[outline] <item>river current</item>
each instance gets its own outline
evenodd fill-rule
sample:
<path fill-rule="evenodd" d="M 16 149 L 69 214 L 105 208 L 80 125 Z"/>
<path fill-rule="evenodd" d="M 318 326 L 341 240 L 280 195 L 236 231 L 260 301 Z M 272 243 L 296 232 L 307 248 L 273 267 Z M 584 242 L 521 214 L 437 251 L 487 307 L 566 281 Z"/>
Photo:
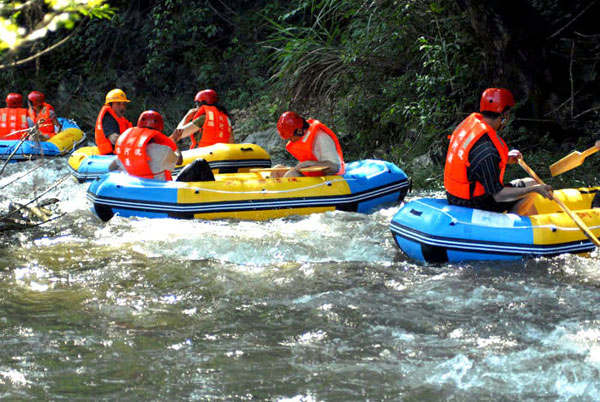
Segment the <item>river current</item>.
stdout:
<path fill-rule="evenodd" d="M 0 398 L 26 400 L 258 400 L 275 401 L 488 400 L 596 400 L 600 399 L 600 262 L 595 252 L 589 257 L 569 255 L 508 263 L 496 262 L 432 265 L 418 264 L 404 257 L 393 241 L 388 224 L 400 205 L 389 206 L 367 215 L 344 212 L 333 212 L 261 222 L 115 218 L 104 224 L 91 213 L 85 195 L 87 185 L 67 179 L 40 199 L 55 198 L 59 201 L 51 206 L 59 218 L 31 229 L 3 231 L 0 252 Z M 68 173 L 65 158 L 59 158 L 22 177 L 40 162 L 35 161 L 9 165 L 0 179 L 0 214 L 5 215 L 9 201 L 25 204 Z"/>

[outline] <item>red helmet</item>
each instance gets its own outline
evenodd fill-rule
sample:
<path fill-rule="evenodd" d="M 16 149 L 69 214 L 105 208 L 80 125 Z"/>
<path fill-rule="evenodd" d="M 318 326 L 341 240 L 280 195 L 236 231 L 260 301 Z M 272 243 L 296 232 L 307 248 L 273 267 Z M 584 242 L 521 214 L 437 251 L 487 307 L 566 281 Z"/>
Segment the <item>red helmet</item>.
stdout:
<path fill-rule="evenodd" d="M 164 124 L 163 117 L 157 112 L 152 110 L 148 110 L 140 114 L 137 124 L 137 127 L 154 129 L 162 132 L 164 128 Z"/>
<path fill-rule="evenodd" d="M 8 108 L 21 108 L 23 105 L 23 96 L 17 93 L 9 93 L 6 98 L 6 104 Z"/>
<path fill-rule="evenodd" d="M 28 94 L 28 99 L 32 104 L 34 106 L 42 106 L 45 101 L 45 95 L 42 93 L 38 91 L 33 91 Z"/>
<path fill-rule="evenodd" d="M 510 107 L 514 107 L 515 103 L 514 97 L 511 92 L 506 89 L 502 88 L 488 88 L 483 92 L 480 103 L 480 112 L 487 111 L 498 113 L 503 113 L 506 109 Z"/>
<path fill-rule="evenodd" d="M 287 111 L 282 114 L 279 119 L 277 125 L 277 129 L 281 138 L 285 140 L 289 140 L 293 136 L 297 130 L 302 128 L 304 124 L 304 119 L 299 115 L 295 112 L 291 111 Z"/>
<path fill-rule="evenodd" d="M 216 92 L 214 90 L 210 89 L 205 89 L 207 90 L 200 91 L 196 94 L 195 98 L 195 102 L 204 102 L 207 104 L 212 105 L 218 102 L 218 96 Z"/>

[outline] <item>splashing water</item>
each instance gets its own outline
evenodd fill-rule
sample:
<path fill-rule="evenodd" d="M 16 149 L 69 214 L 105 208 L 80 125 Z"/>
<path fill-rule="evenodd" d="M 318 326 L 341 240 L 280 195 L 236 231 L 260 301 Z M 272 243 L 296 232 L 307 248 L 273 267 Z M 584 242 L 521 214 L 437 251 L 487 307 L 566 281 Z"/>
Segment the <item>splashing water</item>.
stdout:
<path fill-rule="evenodd" d="M 587 258 L 570 255 L 517 262 L 421 265 L 409 261 L 397 250 L 387 225 L 399 206 L 383 209 L 369 215 L 335 212 L 260 222 L 238 221 L 184 221 L 169 219 L 114 219 L 104 224 L 91 213 L 85 197 L 86 186 L 67 179 L 43 197 L 59 199 L 53 207 L 57 219 L 34 228 L 3 232 L 0 266 L 0 395 L 8 399 L 165 399 L 309 401 L 326 400 L 368 400 L 511 399 L 595 400 L 600 390 L 597 378 L 600 368 L 599 267 L 597 255 Z M 19 176 L 36 166 L 36 161 L 10 165 L 0 180 L 0 187 L 18 178 L 0 192 L 0 210 L 7 210 L 9 202 L 27 203 L 67 173 L 65 158 L 53 161 L 18 180 Z"/>

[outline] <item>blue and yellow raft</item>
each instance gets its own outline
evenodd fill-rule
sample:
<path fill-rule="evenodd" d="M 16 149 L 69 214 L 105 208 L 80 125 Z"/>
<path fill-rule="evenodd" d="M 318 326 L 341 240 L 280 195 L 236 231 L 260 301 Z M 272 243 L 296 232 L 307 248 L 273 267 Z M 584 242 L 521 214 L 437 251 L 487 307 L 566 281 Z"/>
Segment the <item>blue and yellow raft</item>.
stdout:
<path fill-rule="evenodd" d="M 477 260 L 516 260 L 528 257 L 553 256 L 565 253 L 586 253 L 594 250 L 595 246 L 560 208 L 557 204 L 537 196 L 534 204 L 539 214 L 528 216 L 505 213 L 497 213 L 450 205 L 443 199 L 424 198 L 411 201 L 403 205 L 391 221 L 390 228 L 396 243 L 407 256 L 418 261 L 438 263 Z M 553 193 L 558 197 L 583 220 L 596 236 L 600 236 L 600 207 L 600 200 L 595 202 L 600 187 L 558 190 Z"/>
<path fill-rule="evenodd" d="M 259 220 L 339 210 L 366 213 L 386 203 L 402 201 L 409 188 L 409 181 L 405 173 L 392 163 L 376 160 L 365 160 L 346 164 L 346 174 L 317 177 L 283 178 L 267 178 L 268 172 L 258 172 L 215 175 L 215 181 L 197 182 L 169 182 L 137 178 L 123 173 L 111 172 L 92 182 L 87 194 L 96 215 L 106 221 L 116 214 L 126 217 L 132 216 L 158 218 L 211 219 L 230 218 L 252 220 Z"/>
<path fill-rule="evenodd" d="M 229 173 L 248 172 L 250 168 L 267 168 L 271 166 L 271 159 L 268 153 L 261 147 L 255 144 L 214 144 L 214 145 L 182 151 L 183 162 L 175 168 L 174 175 L 178 173 L 183 167 L 199 158 L 206 159 L 214 173 Z M 108 168 L 115 155 L 99 155 L 97 146 L 79 148 L 73 153 L 68 162 L 72 175 L 80 182 L 91 181 L 108 172 Z"/>
<path fill-rule="evenodd" d="M 62 131 L 58 133 L 48 141 L 40 142 L 32 140 L 0 140 L 0 160 L 6 160 L 10 158 L 10 161 L 24 161 L 44 157 L 55 157 L 62 156 L 72 151 L 85 140 L 85 135 L 74 121 L 64 118 L 58 118 L 62 125 Z"/>

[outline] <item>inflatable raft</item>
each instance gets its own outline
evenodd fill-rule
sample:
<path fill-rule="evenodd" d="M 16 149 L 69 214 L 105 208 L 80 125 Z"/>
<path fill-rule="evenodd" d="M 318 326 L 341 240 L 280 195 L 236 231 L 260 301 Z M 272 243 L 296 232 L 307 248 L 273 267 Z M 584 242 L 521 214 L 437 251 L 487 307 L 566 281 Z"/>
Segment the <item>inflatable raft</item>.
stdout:
<path fill-rule="evenodd" d="M 453 262 L 473 260 L 515 260 L 527 257 L 552 256 L 565 253 L 584 253 L 592 251 L 595 247 L 564 212 L 552 201 L 537 197 L 534 204 L 539 214 L 528 216 L 497 213 L 451 205 L 444 199 L 423 198 L 405 203 L 391 221 L 390 229 L 397 244 L 408 257 L 425 262 Z M 554 192 L 568 207 L 580 217 L 596 236 L 600 235 L 600 208 L 600 195 L 595 202 L 600 187 L 594 188 L 564 189 Z"/>
<path fill-rule="evenodd" d="M 409 181 L 405 173 L 392 163 L 374 160 L 366 160 L 347 164 L 345 175 L 291 178 L 267 178 L 269 172 L 261 172 L 215 175 L 215 181 L 197 182 L 169 182 L 137 178 L 120 172 L 111 172 L 92 182 L 87 193 L 96 215 L 106 221 L 116 214 L 127 217 L 133 216 L 157 218 L 212 219 L 231 218 L 253 220 L 269 219 L 292 215 L 307 214 L 336 210 L 353 211 L 366 213 L 383 204 L 396 202 L 403 199 L 409 188 Z"/>
<path fill-rule="evenodd" d="M 10 158 L 10 162 L 29 160 L 44 157 L 53 157 L 62 156 L 72 151 L 85 140 L 85 135 L 74 121 L 63 118 L 58 118 L 62 125 L 63 130 L 47 141 L 41 142 L 30 140 L 20 140 L 16 139 L 6 140 L 0 140 L 0 160 L 6 160 Z"/>
<path fill-rule="evenodd" d="M 199 158 L 205 159 L 213 169 L 213 173 L 229 173 L 248 172 L 250 168 L 267 168 L 271 166 L 271 160 L 269 154 L 262 148 L 255 144 L 215 144 L 211 146 L 182 151 L 183 163 L 177 166 L 174 172 L 174 176 L 185 166 Z M 73 176 L 80 182 L 90 181 L 108 172 L 108 168 L 115 155 L 99 155 L 97 146 L 83 147 L 75 151 L 69 159 L 68 164 Z"/>

